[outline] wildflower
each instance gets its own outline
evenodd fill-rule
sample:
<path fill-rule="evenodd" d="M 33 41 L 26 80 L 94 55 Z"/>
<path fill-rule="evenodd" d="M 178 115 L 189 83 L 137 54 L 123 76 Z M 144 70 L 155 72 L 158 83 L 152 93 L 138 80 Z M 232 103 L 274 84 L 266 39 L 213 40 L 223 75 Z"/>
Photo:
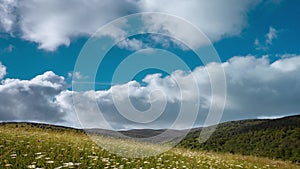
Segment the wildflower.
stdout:
<path fill-rule="evenodd" d="M 70 167 L 74 166 L 74 163 L 73 162 L 69 162 L 67 163 L 63 163 L 64 167 Z"/>
<path fill-rule="evenodd" d="M 34 165 L 28 165 L 27 168 L 36 168 L 36 166 Z"/>
<path fill-rule="evenodd" d="M 11 164 L 5 164 L 5 167 L 9 167 L 13 165 Z"/>
<path fill-rule="evenodd" d="M 9 156 L 14 157 L 18 156 L 16 155 L 18 154 L 12 154 Z"/>
<path fill-rule="evenodd" d="M 243 166 L 239 165 L 235 165 L 236 167 L 243 168 Z"/>
<path fill-rule="evenodd" d="M 64 166 L 60 166 L 55 168 L 53 169 L 60 169 Z"/>
<path fill-rule="evenodd" d="M 35 158 L 36 159 L 40 159 L 44 157 L 46 155 L 40 155 Z"/>

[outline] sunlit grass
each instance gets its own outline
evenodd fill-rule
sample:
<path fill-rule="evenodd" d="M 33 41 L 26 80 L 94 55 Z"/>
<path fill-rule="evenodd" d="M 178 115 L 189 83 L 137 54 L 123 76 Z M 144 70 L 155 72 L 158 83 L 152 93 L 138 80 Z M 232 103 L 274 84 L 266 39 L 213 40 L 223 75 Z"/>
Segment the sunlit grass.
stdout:
<path fill-rule="evenodd" d="M 164 168 L 243 168 L 287 168 L 291 169 L 300 167 L 289 162 L 277 161 L 264 158 L 227 154 L 223 154 L 204 152 L 195 152 L 184 149 L 173 149 L 162 154 L 151 157 L 139 158 L 131 158 L 119 156 L 112 154 L 101 148 L 95 143 L 84 133 L 72 130 L 62 130 L 42 129 L 26 125 L 16 128 L 15 125 L 5 125 L 0 127 L 0 168 L 77 168 Z M 165 147 L 146 143 L 139 143 L 135 141 L 123 140 L 118 140 L 111 138 L 100 136 L 94 136 L 94 139 L 98 139 L 103 144 L 111 149 L 123 149 L 124 154 L 133 150 L 142 154 L 155 152 L 159 149 Z"/>

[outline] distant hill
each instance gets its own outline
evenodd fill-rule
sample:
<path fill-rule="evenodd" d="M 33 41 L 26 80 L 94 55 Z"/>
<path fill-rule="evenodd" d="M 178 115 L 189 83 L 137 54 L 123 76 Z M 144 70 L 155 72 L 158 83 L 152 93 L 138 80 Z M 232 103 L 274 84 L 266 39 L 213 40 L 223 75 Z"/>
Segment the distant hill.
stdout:
<path fill-rule="evenodd" d="M 201 144 L 199 142 L 199 137 L 201 129 L 191 132 L 187 135 L 185 139 L 180 142 L 178 146 L 196 150 L 203 150 L 219 152 L 229 152 L 234 154 L 236 153 L 245 155 L 262 156 L 277 159 L 289 160 L 295 162 L 300 162 L 300 115 L 293 116 L 270 120 L 247 120 L 228 122 L 219 124 L 216 130 L 206 142 Z"/>

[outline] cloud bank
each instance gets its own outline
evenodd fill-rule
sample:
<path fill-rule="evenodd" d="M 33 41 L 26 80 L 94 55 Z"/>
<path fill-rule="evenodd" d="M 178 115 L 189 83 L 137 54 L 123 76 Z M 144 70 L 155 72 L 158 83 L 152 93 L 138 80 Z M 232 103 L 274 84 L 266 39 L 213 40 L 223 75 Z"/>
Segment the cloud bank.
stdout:
<path fill-rule="evenodd" d="M 210 85 L 209 77 L 205 69 L 214 69 L 216 65 L 214 62 L 205 67 L 201 66 L 190 72 L 175 71 L 170 76 L 162 77 L 158 74 L 149 75 L 145 77 L 144 81 L 147 85 L 142 85 L 135 81 L 131 81 L 125 84 L 114 86 L 109 90 L 77 92 L 68 90 L 66 83 L 64 78 L 51 72 L 47 72 L 30 80 L 10 79 L 4 79 L 0 85 L 0 121 L 32 121 L 53 123 L 80 127 L 74 111 L 72 96 L 78 97 L 80 100 L 74 104 L 78 104 L 77 113 L 84 114 L 84 118 L 79 120 L 91 122 L 89 127 L 105 127 L 104 122 L 94 121 L 95 117 L 99 115 L 98 109 L 100 109 L 107 122 L 111 124 L 113 128 L 118 129 L 141 128 L 163 128 L 170 127 L 179 112 L 181 102 L 188 102 L 193 103 L 196 95 L 195 91 L 188 87 L 191 82 L 191 76 L 196 77 L 198 87 L 201 101 L 199 115 L 196 121 L 196 125 L 202 125 L 206 116 L 211 102 Z M 259 58 L 252 56 L 237 56 L 232 58 L 226 62 L 222 63 L 226 75 L 227 83 L 227 101 L 222 121 L 251 118 L 256 118 L 277 116 L 281 116 L 300 113 L 300 87 L 299 89 L 300 79 L 298 77 L 300 73 L 300 56 L 296 55 L 290 55 L 271 63 L 267 56 Z M 166 106 L 162 114 L 156 121 L 146 124 L 141 124 L 129 121 L 121 115 L 115 107 L 112 95 L 115 91 L 119 95 L 115 101 L 121 102 L 125 97 L 129 96 L 133 105 L 139 110 L 144 111 L 149 109 L 154 99 L 159 102 L 166 98 Z M 179 79 L 183 87 L 181 91 L 187 93 L 184 98 L 181 97 L 178 87 L 172 77 Z M 182 122 L 176 128 L 185 128 L 185 122 Z M 99 107 L 91 106 L 93 101 L 97 102 Z M 189 116 L 188 110 L 184 115 Z M 160 91 L 157 93 L 153 93 L 153 91 Z M 153 97 L 153 94 L 158 94 L 157 96 Z"/>
<path fill-rule="evenodd" d="M 64 1 L 56 0 L 47 1 L 25 0 L 15 1 L 17 0 L 3 0 L 0 6 L 0 26 L 4 32 L 20 34 L 21 38 L 39 44 L 39 48 L 44 50 L 53 51 L 62 45 L 68 46 L 74 38 L 82 36 L 89 36 L 93 33 L 100 27 L 114 19 L 130 14 L 141 12 L 161 12 L 177 16 L 185 19 L 199 28 L 213 41 L 217 41 L 224 37 L 238 35 L 247 24 L 247 14 L 252 7 L 256 5 L 259 1 L 245 0 L 247 1 L 232 0 L 226 1 L 216 0 L 208 1 L 190 0 L 186 1 L 176 0 L 147 0 L 143 1 L 139 0 L 123 0 L 125 1 L 113 0 L 90 1 L 82 0 L 68 0 Z M 168 25 L 168 23 L 162 23 L 157 20 L 148 20 L 147 22 L 155 21 L 156 23 L 161 23 L 166 30 L 174 27 L 174 25 Z M 192 33 L 188 38 L 193 39 Z"/>

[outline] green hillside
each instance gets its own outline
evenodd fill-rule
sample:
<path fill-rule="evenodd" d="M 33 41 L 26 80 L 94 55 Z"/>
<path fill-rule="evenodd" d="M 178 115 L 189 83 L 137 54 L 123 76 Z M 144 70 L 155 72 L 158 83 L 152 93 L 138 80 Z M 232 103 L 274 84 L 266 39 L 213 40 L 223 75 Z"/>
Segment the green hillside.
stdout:
<path fill-rule="evenodd" d="M 183 147 L 195 150 L 205 150 L 219 152 L 229 152 L 233 154 L 236 154 L 259 156 L 267 157 L 273 159 L 279 159 L 288 160 L 300 163 L 300 115 L 296 116 L 292 116 L 279 119 L 269 120 L 249 120 L 229 122 L 218 125 L 217 129 L 205 143 L 201 144 L 198 142 L 201 129 L 199 129 L 188 134 L 186 138 L 180 142 L 179 147 Z"/>
<path fill-rule="evenodd" d="M 80 130 L 77 130 L 55 126 L 23 123 L 15 124 L 12 123 L 0 125 L 0 168 L 10 168 L 14 169 L 37 168 L 53 169 L 70 168 L 81 168 L 85 169 L 89 168 L 94 169 L 106 168 L 123 169 L 142 169 L 176 168 L 180 169 L 184 168 L 207 169 L 213 168 L 216 169 L 225 169 L 229 168 L 234 169 L 246 168 L 253 169 L 257 168 L 272 169 L 280 168 L 287 169 L 296 169 L 300 166 L 287 162 L 249 156 L 235 155 L 227 153 L 216 153 L 204 151 L 196 151 L 180 148 L 174 148 L 164 153 L 152 157 L 136 158 L 123 157 L 112 154 L 98 146 L 84 133 Z M 144 143 L 127 140 L 122 140 L 105 136 L 94 135 L 96 138 L 107 144 L 107 147 L 114 147 L 117 149 L 124 149 L 125 151 L 142 150 L 137 152 L 146 153 L 145 149 L 151 151 L 164 148 L 160 145 L 156 145 L 148 143 Z"/>

